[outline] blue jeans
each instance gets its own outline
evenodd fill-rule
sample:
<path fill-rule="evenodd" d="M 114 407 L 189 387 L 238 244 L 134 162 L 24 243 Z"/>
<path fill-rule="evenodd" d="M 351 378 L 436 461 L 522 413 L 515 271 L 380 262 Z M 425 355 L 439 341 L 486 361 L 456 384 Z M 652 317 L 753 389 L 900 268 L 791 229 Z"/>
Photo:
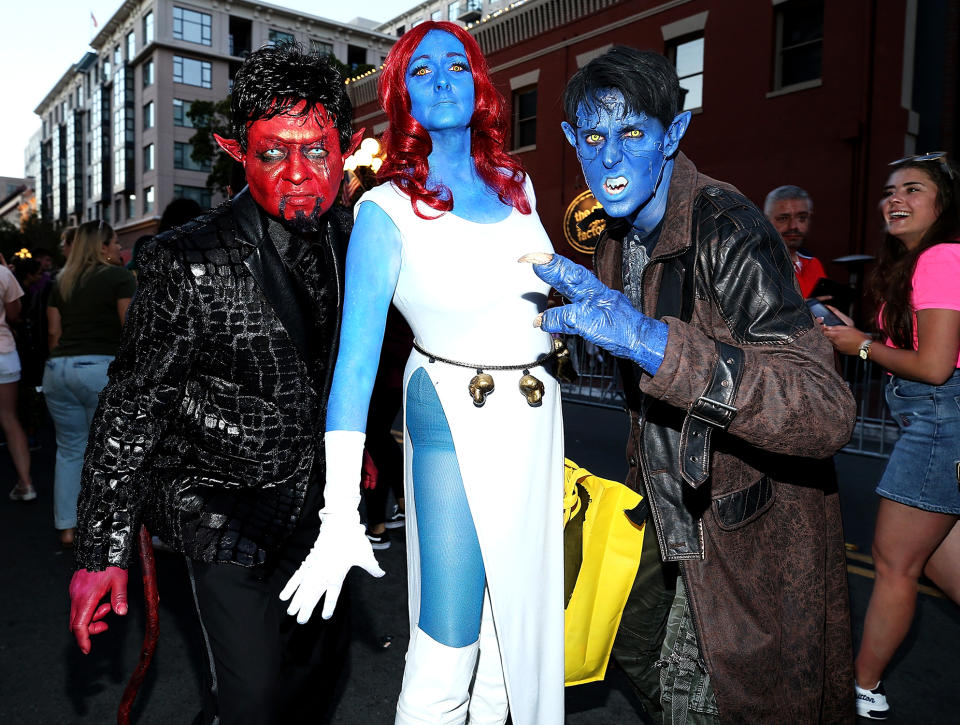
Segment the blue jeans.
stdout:
<path fill-rule="evenodd" d="M 108 382 L 107 369 L 114 356 L 94 355 L 52 357 L 46 362 L 42 384 L 47 406 L 55 423 L 57 447 L 54 489 L 54 516 L 56 529 L 75 528 L 77 520 L 77 502 L 80 489 L 82 466 L 91 423 L 98 404 L 99 393 Z"/>
<path fill-rule="evenodd" d="M 900 436 L 894 447 L 882 478 L 876 490 L 880 496 L 923 510 L 947 514 L 960 515 L 960 368 L 942 385 L 938 386 L 892 377 L 886 387 L 886 400 L 892 415 L 900 429 Z"/>

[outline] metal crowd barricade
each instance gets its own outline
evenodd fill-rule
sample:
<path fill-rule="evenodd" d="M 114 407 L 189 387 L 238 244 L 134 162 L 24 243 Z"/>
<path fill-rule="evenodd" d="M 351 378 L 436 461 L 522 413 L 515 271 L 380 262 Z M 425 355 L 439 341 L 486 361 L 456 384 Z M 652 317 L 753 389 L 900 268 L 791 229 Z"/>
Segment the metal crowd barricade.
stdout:
<path fill-rule="evenodd" d="M 577 336 L 564 336 L 565 342 L 571 354 L 571 358 L 575 368 L 580 375 L 575 383 L 562 383 L 561 388 L 564 399 L 597 406 L 620 409 L 624 408 L 624 400 L 618 368 L 614 356 Z"/>
<path fill-rule="evenodd" d="M 847 453 L 882 458 L 888 457 L 898 437 L 898 428 L 890 416 L 884 397 L 884 388 L 888 376 L 883 369 L 869 361 L 865 362 L 856 357 L 844 356 L 842 374 L 853 392 L 857 406 L 856 424 L 850 441 L 842 450 Z M 561 383 L 564 399 L 585 404 L 611 408 L 623 408 L 625 403 L 617 364 L 613 356 L 576 336 L 566 336 L 565 340 L 580 378 L 574 383 Z M 830 421 L 822 421 L 822 425 L 829 425 Z"/>
<path fill-rule="evenodd" d="M 850 386 L 857 404 L 857 417 L 851 441 L 841 450 L 845 452 L 872 457 L 887 458 L 899 436 L 898 426 L 891 417 L 884 396 L 884 389 L 889 376 L 882 368 L 869 361 L 863 361 L 856 357 L 843 356 L 842 374 L 844 378 Z"/>

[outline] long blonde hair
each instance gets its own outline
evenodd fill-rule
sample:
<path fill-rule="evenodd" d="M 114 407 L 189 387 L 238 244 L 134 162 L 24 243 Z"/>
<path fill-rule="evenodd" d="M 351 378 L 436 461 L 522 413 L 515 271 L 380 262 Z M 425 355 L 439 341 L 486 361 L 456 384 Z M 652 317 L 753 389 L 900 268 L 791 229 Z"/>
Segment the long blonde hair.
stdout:
<path fill-rule="evenodd" d="M 114 237 L 114 231 L 110 225 L 102 221 L 89 221 L 77 227 L 70 254 L 63 269 L 57 277 L 57 283 L 61 297 L 66 301 L 78 284 L 98 270 L 108 265 L 103 247 Z"/>

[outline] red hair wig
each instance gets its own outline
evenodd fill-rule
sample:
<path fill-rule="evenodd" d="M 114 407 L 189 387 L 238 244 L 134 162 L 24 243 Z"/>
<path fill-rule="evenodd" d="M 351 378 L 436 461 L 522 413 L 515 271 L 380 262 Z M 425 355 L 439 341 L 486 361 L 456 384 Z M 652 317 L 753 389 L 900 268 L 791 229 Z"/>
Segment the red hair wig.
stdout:
<path fill-rule="evenodd" d="M 525 214 L 532 212 L 523 187 L 526 174 L 518 160 L 504 151 L 506 124 L 503 99 L 491 82 L 487 64 L 475 39 L 460 26 L 449 22 L 426 21 L 406 32 L 396 43 L 387 56 L 379 83 L 379 94 L 389 122 L 384 138 L 385 158 L 377 177 L 383 182 L 392 181 L 410 197 L 414 212 L 422 218 L 434 218 L 419 212 L 418 201 L 442 213 L 453 209 L 452 193 L 445 186 L 435 189 L 427 189 L 428 165 L 427 158 L 433 146 L 429 134 L 412 116 L 410 100 L 406 84 L 406 74 L 411 57 L 425 35 L 433 29 L 451 34 L 463 44 L 474 81 L 475 108 L 471 121 L 471 154 L 478 174 L 487 186 L 496 192 L 501 201 Z"/>

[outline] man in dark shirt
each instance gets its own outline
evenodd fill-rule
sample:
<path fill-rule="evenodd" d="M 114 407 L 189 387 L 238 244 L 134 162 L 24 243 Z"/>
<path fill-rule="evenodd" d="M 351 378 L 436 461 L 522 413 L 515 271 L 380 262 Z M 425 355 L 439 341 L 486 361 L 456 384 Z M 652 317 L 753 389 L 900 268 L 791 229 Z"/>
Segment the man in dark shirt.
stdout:
<path fill-rule="evenodd" d="M 71 628 L 83 652 L 90 652 L 90 635 L 106 630 L 106 613 L 126 614 L 127 569 L 141 522 L 186 556 L 209 667 L 208 689 L 201 723 L 295 723 L 321 720 L 343 667 L 348 629 L 342 605 L 331 620 L 316 619 L 304 627 L 284 615 L 278 593 L 316 538 L 323 495 L 323 419 L 339 334 L 343 261 L 350 224 L 348 213 L 335 205 L 345 158 L 363 133 L 352 134 L 350 105 L 341 76 L 325 59 L 290 45 L 264 47 L 249 56 L 236 74 L 232 99 L 234 139 L 216 138 L 223 149 L 244 166 L 249 187 L 228 203 L 145 244 L 138 258 L 140 287 L 132 304 L 122 343 L 92 427 L 83 476 L 77 549 L 78 570 L 71 581 Z"/>

